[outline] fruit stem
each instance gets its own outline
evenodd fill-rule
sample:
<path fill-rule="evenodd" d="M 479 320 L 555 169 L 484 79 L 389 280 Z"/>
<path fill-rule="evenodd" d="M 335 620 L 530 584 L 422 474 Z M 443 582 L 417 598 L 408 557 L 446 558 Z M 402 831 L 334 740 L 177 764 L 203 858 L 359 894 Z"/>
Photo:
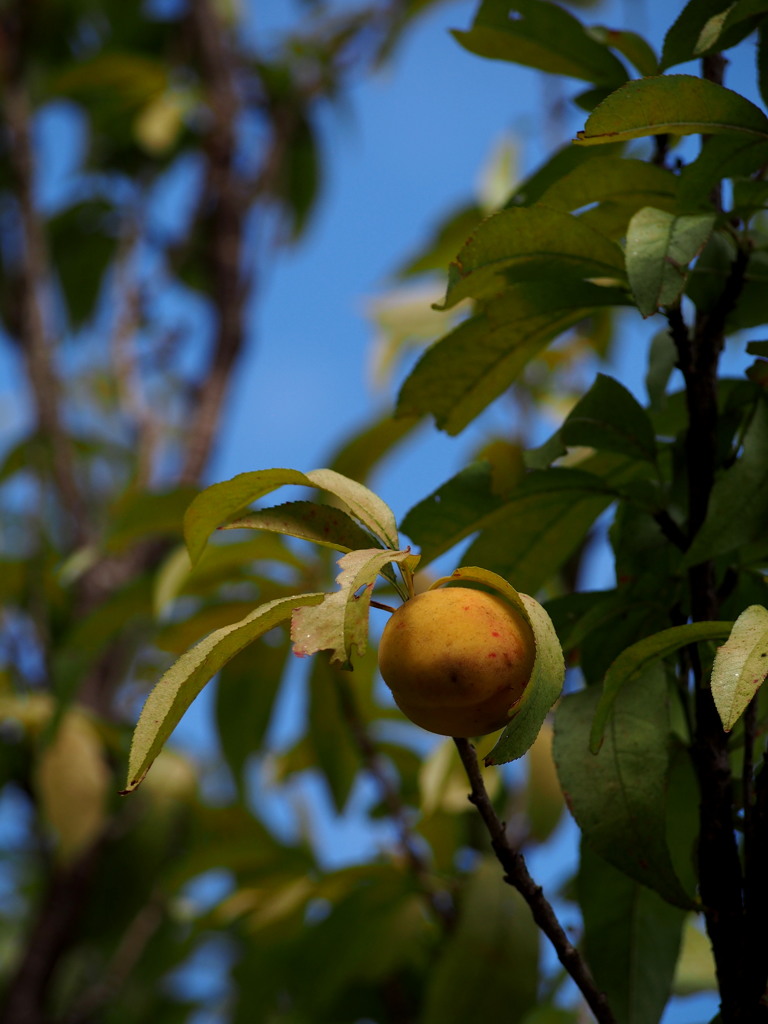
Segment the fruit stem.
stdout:
<path fill-rule="evenodd" d="M 370 607 L 375 608 L 386 611 L 391 614 L 392 614 L 397 610 L 391 606 L 373 599 L 370 602 Z"/>
<path fill-rule="evenodd" d="M 605 994 L 599 990 L 586 961 L 578 949 L 571 943 L 552 906 L 530 874 L 522 853 L 513 847 L 506 832 L 505 826 L 497 816 L 485 787 L 474 747 L 467 739 L 454 737 L 454 741 L 465 769 L 471 788 L 469 799 L 477 808 L 487 828 L 495 855 L 505 872 L 504 881 L 516 889 L 526 901 L 538 926 L 551 942 L 561 963 L 578 987 L 599 1024 L 616 1024 L 616 1019 L 608 1004 Z"/>

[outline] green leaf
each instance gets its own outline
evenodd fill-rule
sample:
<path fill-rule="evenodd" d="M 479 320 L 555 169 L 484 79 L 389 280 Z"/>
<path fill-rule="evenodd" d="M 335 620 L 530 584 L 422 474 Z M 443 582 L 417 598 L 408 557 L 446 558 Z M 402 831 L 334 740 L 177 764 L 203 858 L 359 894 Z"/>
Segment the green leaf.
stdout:
<path fill-rule="evenodd" d="M 151 58 L 137 52 L 110 53 L 100 53 L 89 59 L 81 59 L 56 77 L 53 83 L 53 93 L 70 96 L 85 103 L 89 109 L 95 108 L 106 114 L 119 115 L 123 118 L 143 107 L 153 99 L 168 90 L 170 69 L 164 60 Z"/>
<path fill-rule="evenodd" d="M 577 890 L 584 921 L 584 949 L 599 988 L 604 992 L 617 1020 L 625 1024 L 657 1024 L 670 998 L 686 912 L 668 904 L 656 893 L 623 874 L 582 844 Z"/>
<path fill-rule="evenodd" d="M 737 618 L 727 642 L 718 648 L 713 665 L 711 683 L 713 698 L 725 731 L 730 732 L 768 675 L 768 610 L 760 605 L 753 605 L 744 610 Z"/>
<path fill-rule="evenodd" d="M 359 677 L 349 681 L 342 677 L 346 674 L 322 658 L 316 658 L 313 663 L 309 685 L 308 737 L 315 756 L 315 765 L 322 773 L 326 781 L 337 813 L 342 815 L 360 769 L 361 755 L 353 733 L 354 727 L 344 713 L 340 693 L 341 686 L 354 686 L 356 691 L 360 683 Z"/>
<path fill-rule="evenodd" d="M 653 76 L 659 73 L 659 61 L 653 49 L 646 39 L 633 31 L 612 29 L 600 26 L 592 26 L 589 30 L 590 34 L 604 45 L 609 46 L 620 53 L 630 61 L 643 77 Z"/>
<path fill-rule="evenodd" d="M 221 749 L 241 794 L 247 791 L 246 771 L 250 757 L 259 752 L 268 730 L 276 700 L 279 694 L 289 646 L 287 642 L 282 642 L 277 646 L 258 640 L 221 669 L 216 690 L 216 722 Z"/>
<path fill-rule="evenodd" d="M 653 426 L 646 412 L 629 391 L 615 379 L 599 373 L 595 382 L 567 417 L 560 432 L 562 441 L 568 446 L 582 446 L 624 454 L 632 458 L 655 462 L 656 446 Z"/>
<path fill-rule="evenodd" d="M 478 225 L 450 267 L 447 292 L 442 309 L 450 309 L 464 298 L 489 299 L 517 280 L 530 279 L 532 275 L 545 279 L 555 271 L 576 280 L 592 277 L 624 278 L 624 265 L 621 251 L 617 245 L 569 213 L 537 204 L 533 206 L 508 208 L 492 215 Z"/>
<path fill-rule="evenodd" d="M 676 995 L 687 995 L 702 991 L 717 991 L 717 978 L 711 945 L 707 936 L 695 923 L 695 918 L 689 917 L 685 924 L 682 941 L 682 945 L 676 971 L 673 988 Z"/>
<path fill-rule="evenodd" d="M 352 515 L 388 546 L 396 550 L 399 546 L 394 516 L 388 505 L 366 487 L 330 469 L 320 469 L 305 473 L 290 469 L 270 469 L 239 474 L 230 480 L 213 485 L 198 495 L 190 505 L 184 517 L 184 534 L 193 564 L 197 561 L 205 547 L 209 534 L 215 529 L 242 512 L 253 502 L 281 486 L 288 485 L 310 486 L 325 490 L 341 501 Z"/>
<path fill-rule="evenodd" d="M 57 214 L 48 223 L 52 263 L 56 269 L 67 306 L 70 323 L 75 327 L 81 326 L 92 314 L 99 295 L 103 278 L 115 254 L 117 243 L 114 221 L 116 214 L 113 205 L 102 200 L 90 200 L 76 204 Z"/>
<path fill-rule="evenodd" d="M 340 590 L 325 595 L 322 602 L 297 608 L 292 618 L 291 635 L 295 654 L 301 658 L 323 650 L 331 650 L 331 662 L 342 668 L 351 668 L 352 646 L 356 647 L 358 655 L 364 654 L 367 646 L 368 628 L 368 615 L 373 588 L 378 575 L 392 562 L 408 565 L 412 570 L 419 559 L 408 550 L 400 551 L 374 549 L 354 550 L 343 556 L 338 563 L 341 570 L 337 577 Z"/>
<path fill-rule="evenodd" d="M 707 80 L 687 75 L 670 75 L 634 80 L 618 89 L 599 105 L 587 120 L 584 130 L 577 133 L 576 143 L 591 145 L 661 134 L 744 134 L 764 140 L 768 138 L 768 117 L 755 105 L 739 94 Z"/>
<path fill-rule="evenodd" d="M 373 537 L 341 509 L 308 501 L 295 501 L 256 511 L 226 523 L 222 529 L 237 529 L 244 528 L 274 532 L 313 542 L 325 547 L 345 552 L 361 548 L 370 548 L 374 541 Z"/>
<path fill-rule="evenodd" d="M 706 519 L 685 557 L 684 564 L 690 566 L 734 550 L 763 536 L 768 515 L 768 403 L 760 401 L 744 438 L 743 449 L 740 458 L 716 480 L 711 496 Z"/>
<path fill-rule="evenodd" d="M 683 168 L 678 179 L 679 200 L 688 207 L 705 205 L 711 208 L 711 193 L 721 180 L 741 176 L 750 176 L 760 169 L 768 160 L 768 141 L 751 136 L 739 135 L 723 135 L 710 138 L 697 157 Z"/>
<path fill-rule="evenodd" d="M 280 124 L 290 123 L 292 127 L 289 144 L 283 146 L 278 189 L 287 211 L 291 227 L 291 237 L 294 242 L 303 234 L 320 192 L 322 163 L 319 158 L 314 128 L 301 103 L 296 103 L 288 113 L 283 105 L 279 109 Z"/>
<path fill-rule="evenodd" d="M 167 491 L 125 491 L 112 508 L 106 538 L 107 549 L 113 552 L 122 552 L 137 541 L 148 537 L 163 536 L 176 538 L 180 536 L 185 509 L 197 494 L 197 487 L 182 487 Z"/>
<path fill-rule="evenodd" d="M 539 934 L 523 898 L 505 882 L 497 860 L 485 856 L 479 862 L 461 895 L 459 918 L 456 927 L 450 932 L 437 961 L 428 972 L 421 1021 L 425 1024 L 464 1024 L 468 1021 L 504 1020 L 517 1021 L 537 1004 Z"/>
<path fill-rule="evenodd" d="M 688 264 L 703 250 L 714 228 L 715 215 L 703 214 L 679 216 L 651 207 L 644 207 L 635 214 L 630 222 L 627 234 L 626 255 L 627 274 L 639 309 L 644 317 L 652 315 L 658 308 L 675 304 L 685 288 Z"/>
<path fill-rule="evenodd" d="M 534 594 L 550 580 L 582 541 L 596 518 L 616 498 L 616 494 L 603 480 L 592 474 L 565 468 L 556 468 L 529 473 L 512 494 L 504 512 L 495 519 L 464 552 L 462 557 L 469 562 L 488 566 L 505 577 L 514 580 L 520 589 Z"/>
<path fill-rule="evenodd" d="M 505 205 L 506 208 L 531 205 L 541 200 L 546 191 L 559 180 L 586 163 L 598 158 L 595 150 L 585 147 L 577 147 L 568 143 L 542 164 L 520 184 Z M 601 154 L 610 154 L 619 157 L 623 148 L 622 144 L 618 143 L 601 150 Z M 464 238 L 470 233 L 466 231 Z"/>
<path fill-rule="evenodd" d="M 733 181 L 733 210 L 745 219 L 749 219 L 755 212 L 763 210 L 768 204 L 768 182 L 762 180 L 758 181 L 740 178 Z"/>
<path fill-rule="evenodd" d="M 623 65 L 604 44 L 594 38 L 570 12 L 555 4 L 539 0 L 483 0 L 470 30 L 453 32 L 454 37 L 469 51 L 484 57 L 509 61 L 559 75 L 563 75 L 591 82 L 615 86 L 626 80 L 627 72 Z"/>
<path fill-rule="evenodd" d="M 742 24 L 746 20 L 753 18 L 766 9 L 765 0 L 740 0 L 730 3 L 726 0 L 691 0 L 668 31 L 664 43 L 661 65 L 662 69 L 691 60 L 700 55 L 717 49 L 724 50 L 740 42 L 754 27 L 754 23 Z"/>
<path fill-rule="evenodd" d="M 259 607 L 240 621 L 214 631 L 187 652 L 167 671 L 149 694 L 134 732 L 129 759 L 128 777 L 124 794 L 135 790 L 144 778 L 152 763 L 186 710 L 208 681 L 239 652 L 276 625 L 288 619 L 297 607 L 320 604 L 325 594 L 303 594 L 275 600 Z"/>
<path fill-rule="evenodd" d="M 635 209 L 673 199 L 676 193 L 677 180 L 673 174 L 665 169 L 644 161 L 613 156 L 596 156 L 593 160 L 580 164 L 549 186 L 539 199 L 543 205 L 567 211 L 575 211 L 596 202 L 618 201 Z"/>
<path fill-rule="evenodd" d="M 397 415 L 432 414 L 440 428 L 453 435 L 457 434 L 510 386 L 530 360 L 558 335 L 581 320 L 593 309 L 627 302 L 627 294 L 617 289 L 555 278 L 549 281 L 515 285 L 486 305 L 481 313 L 465 321 L 425 352 L 403 385 L 398 400 Z"/>
<path fill-rule="evenodd" d="M 384 458 L 390 455 L 396 447 L 413 434 L 420 424 L 420 418 L 394 417 L 389 408 L 385 415 L 376 417 L 369 424 L 358 428 L 333 455 L 330 468 L 343 475 L 359 481 L 368 479 L 375 466 Z"/>
<path fill-rule="evenodd" d="M 430 562 L 470 534 L 483 526 L 506 503 L 500 494 L 494 493 L 492 468 L 487 461 L 471 464 L 450 479 L 409 511 L 401 523 L 401 529 L 419 548 L 423 565 Z"/>
<path fill-rule="evenodd" d="M 553 727 L 550 721 L 545 720 L 535 741 L 528 752 L 527 760 L 528 776 L 525 794 L 525 812 L 531 839 L 539 843 L 544 843 L 550 838 L 561 821 L 565 805 L 564 798 L 557 774 L 552 753 Z"/>
<path fill-rule="evenodd" d="M 568 804 L 590 847 L 629 877 L 653 889 L 675 906 L 690 907 L 694 904 L 675 873 L 666 840 L 666 799 L 671 753 L 667 679 L 663 666 L 654 663 L 633 677 L 618 695 L 602 749 L 595 755 L 590 753 L 590 728 L 601 695 L 595 686 L 563 698 L 555 717 L 554 754 L 561 782 Z"/>
<path fill-rule="evenodd" d="M 438 270 L 442 272 L 464 241 L 485 215 L 479 205 L 474 204 L 463 206 L 444 220 L 422 248 L 417 251 L 398 271 L 398 277 L 405 278 Z"/>
<path fill-rule="evenodd" d="M 520 597 L 526 611 L 526 617 L 533 631 L 536 644 L 536 658 L 531 679 L 516 707 L 514 715 L 491 751 L 484 759 L 486 765 L 502 764 L 520 757 L 530 749 L 538 737 L 546 717 L 561 694 L 565 676 L 565 665 L 562 650 L 551 620 L 543 607 L 534 598 L 522 593 Z"/>
<path fill-rule="evenodd" d="M 616 701 L 622 689 L 648 670 L 654 663 L 693 643 L 723 639 L 730 634 L 731 622 L 716 621 L 690 623 L 668 628 L 633 644 L 622 652 L 611 665 L 606 675 L 593 722 L 590 739 L 590 748 L 594 753 L 600 749 L 607 723 L 610 719 Z"/>
<path fill-rule="evenodd" d="M 758 83 L 761 97 L 764 105 L 768 105 L 768 30 L 764 21 L 759 27 L 758 31 L 757 50 L 757 61 Z"/>

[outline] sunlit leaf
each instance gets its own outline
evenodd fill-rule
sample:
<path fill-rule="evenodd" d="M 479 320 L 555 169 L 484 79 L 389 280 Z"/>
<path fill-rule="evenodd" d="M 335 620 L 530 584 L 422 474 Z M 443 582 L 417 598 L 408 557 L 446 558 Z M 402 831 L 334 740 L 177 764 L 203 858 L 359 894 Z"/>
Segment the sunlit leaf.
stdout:
<path fill-rule="evenodd" d="M 629 224 L 626 246 L 626 264 L 630 283 L 640 311 L 645 318 L 661 307 L 673 305 L 680 297 L 685 287 L 688 265 L 703 249 L 714 227 L 715 215 L 703 214 L 679 216 L 651 207 L 644 207 L 635 214 Z"/>
<path fill-rule="evenodd" d="M 730 732 L 768 675 L 768 609 L 758 605 L 752 605 L 739 615 L 725 644 L 718 648 L 713 665 L 711 685 L 713 697 L 725 731 Z"/>
<path fill-rule="evenodd" d="M 577 133 L 576 142 L 589 145 L 661 134 L 744 134 L 761 139 L 768 139 L 768 117 L 755 105 L 739 94 L 707 80 L 687 75 L 670 75 L 633 80 L 618 89 L 594 110 L 587 121 L 584 130 Z"/>
<path fill-rule="evenodd" d="M 703 930 L 697 927 L 694 918 L 689 917 L 686 921 L 683 932 L 681 949 L 674 980 L 673 990 L 676 995 L 685 995 L 706 990 L 717 991 L 717 982 L 714 959 L 710 942 Z"/>
<path fill-rule="evenodd" d="M 184 534 L 193 564 L 199 558 L 212 531 L 246 510 L 250 504 L 279 487 L 286 485 L 310 486 L 325 490 L 343 502 L 349 511 L 378 538 L 394 549 L 398 547 L 396 525 L 392 511 L 381 499 L 366 487 L 330 469 L 313 470 L 306 474 L 293 469 L 269 469 L 239 474 L 230 480 L 212 485 L 196 497 L 189 507 L 184 517 Z"/>
<path fill-rule="evenodd" d="M 112 776 L 107 764 L 104 746 L 94 723 L 84 712 L 74 708 L 64 714 L 52 739 L 40 752 L 34 770 L 34 786 L 44 820 L 53 833 L 56 855 L 61 862 L 71 863 L 99 838 L 107 822 L 107 801 Z"/>
<path fill-rule="evenodd" d="M 125 793 L 131 792 L 139 785 L 159 752 L 186 710 L 205 685 L 224 665 L 249 644 L 275 626 L 288 619 L 297 607 L 319 603 L 326 595 L 318 594 L 302 594 L 273 601 L 259 607 L 240 621 L 215 631 L 182 656 L 162 677 L 148 696 L 134 732 L 129 759 L 128 776 Z"/>
<path fill-rule="evenodd" d="M 291 635 L 294 652 L 299 657 L 309 656 L 322 650 L 331 650 L 331 663 L 343 668 L 351 668 L 352 647 L 356 648 L 359 656 L 366 651 L 368 632 L 368 615 L 373 588 L 377 577 L 389 563 L 407 564 L 411 570 L 419 559 L 407 549 L 403 551 L 364 549 L 350 552 L 339 559 L 340 572 L 336 580 L 340 589 L 324 596 L 323 602 L 297 608 L 292 618 Z"/>

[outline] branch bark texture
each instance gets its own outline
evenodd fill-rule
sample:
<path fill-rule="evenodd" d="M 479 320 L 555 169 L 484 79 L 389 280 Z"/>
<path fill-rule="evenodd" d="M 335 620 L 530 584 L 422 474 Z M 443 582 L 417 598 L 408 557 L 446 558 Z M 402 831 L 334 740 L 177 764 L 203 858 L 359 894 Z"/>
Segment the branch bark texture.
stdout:
<path fill-rule="evenodd" d="M 477 808 L 490 836 L 492 849 L 505 872 L 505 881 L 519 892 L 528 904 L 536 924 L 552 944 L 561 963 L 578 987 L 599 1024 L 617 1024 L 604 994 L 597 986 L 586 961 L 580 952 L 571 942 L 541 888 L 530 875 L 523 854 L 512 846 L 507 836 L 504 825 L 498 817 L 485 788 L 475 750 L 467 739 L 453 738 L 469 780 L 471 789 L 469 799 Z"/>

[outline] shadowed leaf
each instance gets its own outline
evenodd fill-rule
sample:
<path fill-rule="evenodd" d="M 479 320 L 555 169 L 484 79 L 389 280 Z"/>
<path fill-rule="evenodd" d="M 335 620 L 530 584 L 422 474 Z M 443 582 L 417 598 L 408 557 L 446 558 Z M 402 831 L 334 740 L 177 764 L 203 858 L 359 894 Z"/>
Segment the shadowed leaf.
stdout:
<path fill-rule="evenodd" d="M 689 264 L 704 248 L 713 230 L 716 218 L 714 214 L 702 214 L 679 216 L 651 207 L 645 207 L 636 213 L 629 223 L 626 246 L 626 261 L 629 280 L 640 311 L 644 317 L 651 316 L 658 308 L 672 305 L 678 301 L 686 285 Z"/>

